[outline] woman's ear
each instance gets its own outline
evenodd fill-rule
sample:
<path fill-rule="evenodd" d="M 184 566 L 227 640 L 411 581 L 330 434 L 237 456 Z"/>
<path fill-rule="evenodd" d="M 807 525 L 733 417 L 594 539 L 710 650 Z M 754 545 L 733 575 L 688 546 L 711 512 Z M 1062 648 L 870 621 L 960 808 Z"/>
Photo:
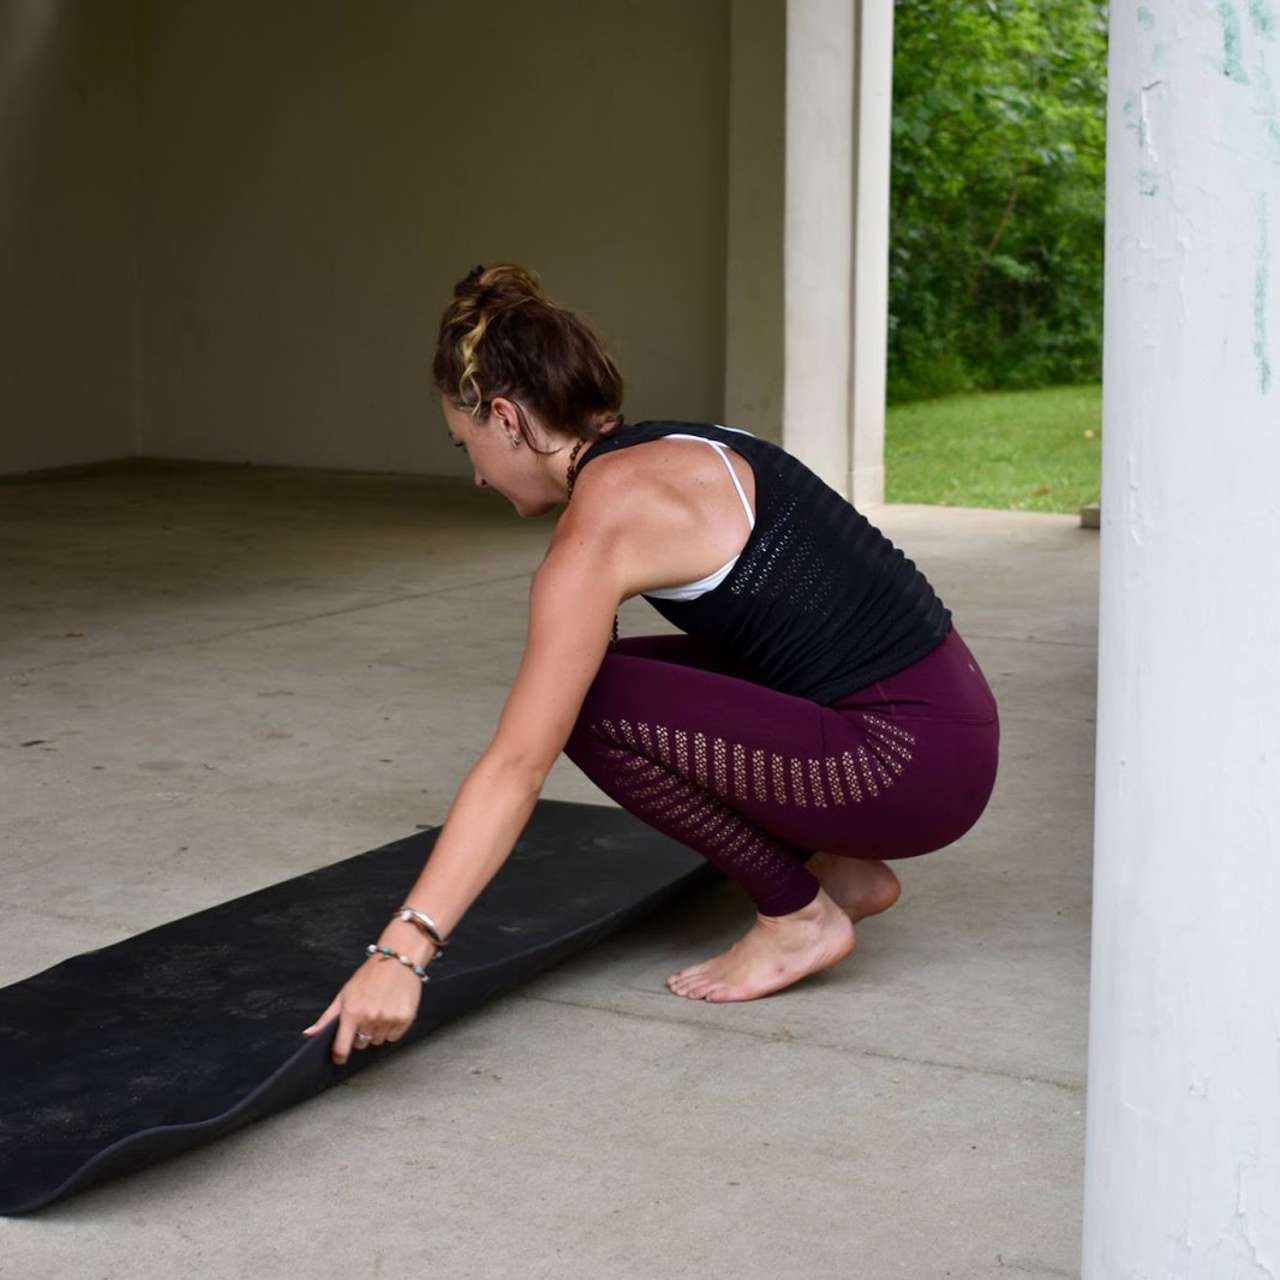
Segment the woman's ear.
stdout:
<path fill-rule="evenodd" d="M 500 430 L 512 444 L 523 443 L 523 434 L 521 430 L 519 409 L 515 402 L 505 397 L 495 397 L 491 404 L 491 428 Z"/>

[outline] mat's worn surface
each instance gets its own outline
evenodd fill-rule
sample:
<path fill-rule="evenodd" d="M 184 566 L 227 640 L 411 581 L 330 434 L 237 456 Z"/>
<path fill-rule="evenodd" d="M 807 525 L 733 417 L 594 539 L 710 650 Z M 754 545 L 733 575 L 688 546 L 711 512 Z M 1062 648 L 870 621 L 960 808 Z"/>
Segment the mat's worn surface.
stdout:
<path fill-rule="evenodd" d="M 329 1057 L 338 1021 L 310 1040 L 300 1032 L 320 1015 L 360 962 L 414 882 L 441 829 L 433 828 L 77 956 L 0 990 L 0 1214 L 33 1210 L 89 1184 L 193 1147 L 315 1094 L 388 1053 L 397 1052 L 443 1022 L 587 947 L 682 890 L 722 875 L 693 852 L 616 808 L 540 799 L 510 857 L 464 917 L 449 948 L 431 962 L 416 1021 L 400 1042 L 353 1051 L 343 1067 Z"/>

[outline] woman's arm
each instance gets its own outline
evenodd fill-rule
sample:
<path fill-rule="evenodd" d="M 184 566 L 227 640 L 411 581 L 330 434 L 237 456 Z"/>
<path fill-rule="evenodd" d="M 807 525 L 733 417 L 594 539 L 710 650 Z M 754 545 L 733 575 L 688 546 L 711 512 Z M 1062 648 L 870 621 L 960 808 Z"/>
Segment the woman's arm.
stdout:
<path fill-rule="evenodd" d="M 578 510 L 578 521 L 561 520 L 553 544 L 531 583 L 529 633 L 524 655 L 493 738 L 460 787 L 423 870 L 402 901 L 432 918 L 447 938 L 511 852 L 534 809 L 546 779 L 571 734 L 589 689 L 607 652 L 616 607 L 626 595 L 625 539 L 614 534 L 617 521 L 625 517 L 626 503 L 618 501 L 609 509 L 609 523 L 585 536 L 581 522 L 594 511 L 588 503 Z M 422 985 L 401 965 L 374 954 L 361 966 L 318 1020 L 302 1034 L 313 1035 L 336 1017 L 340 1020 L 332 1051 L 335 1062 L 345 1062 L 358 1028 L 364 1027 L 367 1044 L 399 1039 L 415 1017 Z M 411 923 L 389 919 L 378 942 L 424 967 L 437 947 Z M 388 917 L 399 903 L 388 904 Z"/>
<path fill-rule="evenodd" d="M 462 785 L 423 870 L 403 901 L 431 917 L 446 938 L 509 854 L 533 810 L 544 783 L 572 731 L 587 692 L 607 652 L 614 615 L 625 590 L 625 541 L 616 526 L 628 515 L 625 501 L 614 499 L 603 517 L 585 503 L 571 520 L 566 512 L 547 555 L 531 580 L 528 636 L 524 654 L 493 738 Z M 436 949 L 411 922 L 391 921 L 381 941 L 423 963 Z M 581 533 L 583 523 L 595 520 L 591 536 Z"/>
<path fill-rule="evenodd" d="M 473 766 L 462 783 L 420 875 L 402 901 L 428 915 L 446 939 L 510 854 L 536 805 L 545 775 L 488 749 Z M 414 924 L 393 920 L 387 925 L 378 941 L 424 965 L 437 949 Z"/>

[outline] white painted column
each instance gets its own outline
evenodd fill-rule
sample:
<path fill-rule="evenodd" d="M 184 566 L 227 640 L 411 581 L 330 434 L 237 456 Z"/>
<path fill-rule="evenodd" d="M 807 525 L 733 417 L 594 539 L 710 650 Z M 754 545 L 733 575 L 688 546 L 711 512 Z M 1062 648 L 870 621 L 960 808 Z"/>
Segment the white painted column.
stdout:
<path fill-rule="evenodd" d="M 1094 883 L 1083 1251 L 1084 1280 L 1275 1277 L 1280 1274 L 1280 567 L 1280 282 L 1273 262 L 1280 249 L 1280 67 L 1277 16 L 1264 0 L 1150 0 L 1112 6 L 1109 75 L 1103 463 Z"/>
<path fill-rule="evenodd" d="M 730 15 L 729 162 L 726 273 L 726 339 L 724 421 L 780 443 L 783 439 L 784 341 L 784 242 L 786 75 L 786 7 L 775 0 L 732 0 Z"/>
<path fill-rule="evenodd" d="M 784 289 L 784 347 L 783 444 L 837 491 L 847 494 L 852 320 L 853 173 L 854 0 L 788 0 L 786 11 L 786 77 Z"/>
<path fill-rule="evenodd" d="M 776 439 L 855 504 L 882 503 L 888 261 L 893 0 L 732 0 L 731 29 L 725 420 Z"/>
<path fill-rule="evenodd" d="M 851 449 L 848 491 L 855 506 L 863 507 L 884 502 L 884 451 L 887 342 L 893 51 L 893 0 L 858 0 L 855 60 L 854 115 L 854 246 L 852 288 L 853 323 L 849 429 Z"/>

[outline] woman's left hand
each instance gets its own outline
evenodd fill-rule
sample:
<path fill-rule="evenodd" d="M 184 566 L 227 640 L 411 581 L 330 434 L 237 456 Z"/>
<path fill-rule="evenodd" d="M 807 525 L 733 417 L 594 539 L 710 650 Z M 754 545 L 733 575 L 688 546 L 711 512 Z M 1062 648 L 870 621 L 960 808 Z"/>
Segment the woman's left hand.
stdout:
<path fill-rule="evenodd" d="M 336 1017 L 340 1020 L 332 1048 L 332 1060 L 340 1065 L 347 1061 L 353 1042 L 356 1049 L 399 1040 L 415 1019 L 421 996 L 422 981 L 412 971 L 393 956 L 375 952 L 356 971 L 316 1022 L 304 1029 L 303 1035 L 314 1036 Z M 355 1039 L 356 1032 L 365 1033 L 369 1038 Z"/>

